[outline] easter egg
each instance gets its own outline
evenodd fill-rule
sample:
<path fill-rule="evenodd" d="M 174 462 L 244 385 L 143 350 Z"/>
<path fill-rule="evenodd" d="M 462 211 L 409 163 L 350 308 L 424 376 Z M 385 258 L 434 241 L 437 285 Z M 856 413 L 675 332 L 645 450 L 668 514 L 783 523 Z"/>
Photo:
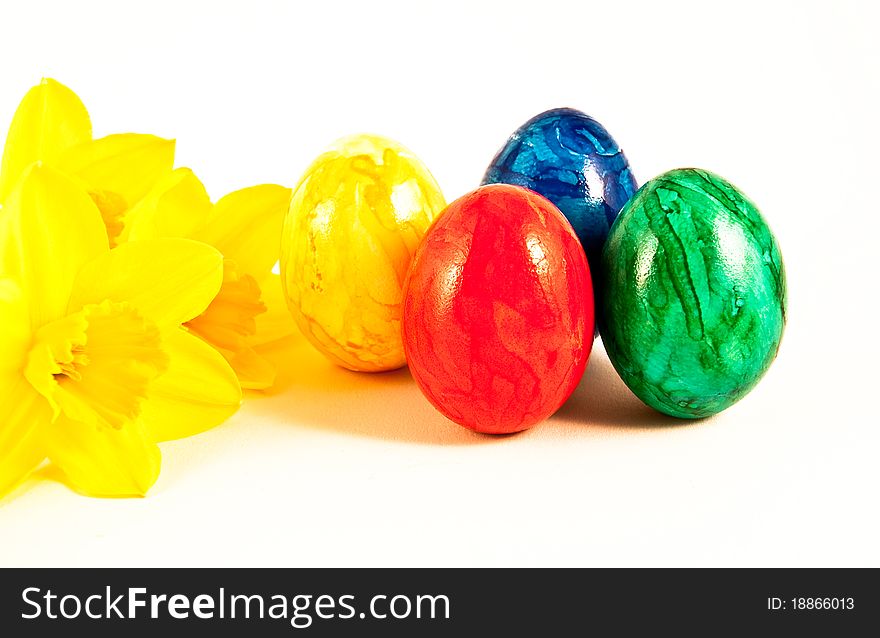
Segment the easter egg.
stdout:
<path fill-rule="evenodd" d="M 600 123 L 582 112 L 568 108 L 558 108 L 539 114 L 517 129 L 489 165 L 482 184 L 505 183 L 523 186 L 541 194 L 558 207 L 572 225 L 586 252 L 593 276 L 597 274 L 602 249 L 611 226 L 622 207 L 636 191 L 637 186 L 626 157 L 616 142 Z"/>
<path fill-rule="evenodd" d="M 663 174 L 644 185 L 622 211 L 610 233 L 604 252 L 600 331 L 609 358 L 628 387 L 648 406 L 679 418 L 704 418 L 727 408 L 747 394 L 763 376 L 777 354 L 786 320 L 786 289 L 784 268 L 779 246 L 759 210 L 739 190 L 717 175 L 699 169 L 677 169 Z"/>
<path fill-rule="evenodd" d="M 560 407 L 580 381 L 591 349 L 594 323 L 591 279 L 584 253 L 568 222 L 548 200 L 524 188 L 506 185 L 484 186 L 454 201 L 434 223 L 416 253 L 407 282 L 404 303 L 404 342 L 411 373 L 425 396 L 448 418 L 470 429 L 487 433 L 511 433 L 528 428 L 548 417 Z"/>
<path fill-rule="evenodd" d="M 309 167 L 295 189 L 283 227 L 281 247 L 281 276 L 288 308 L 300 329 L 313 345 L 334 363 L 355 371 L 386 371 L 404 366 L 405 360 L 401 331 L 403 285 L 413 255 L 432 220 L 446 205 L 436 181 L 418 158 L 396 142 L 376 136 L 358 135 L 340 140 Z"/>

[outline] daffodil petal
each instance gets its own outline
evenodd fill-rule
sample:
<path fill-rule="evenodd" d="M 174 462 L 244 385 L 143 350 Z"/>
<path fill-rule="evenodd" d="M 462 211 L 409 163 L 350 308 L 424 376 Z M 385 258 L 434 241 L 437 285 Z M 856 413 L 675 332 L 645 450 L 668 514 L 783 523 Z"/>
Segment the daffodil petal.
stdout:
<path fill-rule="evenodd" d="M 29 323 L 29 315 L 23 291 L 15 280 L 0 277 L 0 350 L 3 354 L 0 358 L 0 377 L 21 373 L 30 344 L 32 336 L 32 332 Z M 0 385 L 0 392 L 6 392 L 6 386 Z"/>
<path fill-rule="evenodd" d="M 84 105 L 72 90 L 51 79 L 44 79 L 40 84 L 30 89 L 21 102 L 13 118 L 8 134 L 0 168 L 0 203 L 5 202 L 19 179 L 30 164 L 37 161 L 54 162 L 66 148 L 91 139 L 91 125 L 88 113 Z"/>
<path fill-rule="evenodd" d="M 249 343 L 254 346 L 269 343 L 283 338 L 293 334 L 299 334 L 299 330 L 289 312 L 284 297 L 280 276 L 271 274 L 258 283 L 261 290 L 261 299 L 267 308 L 266 312 L 260 314 L 255 317 L 256 327 L 256 334 L 249 338 Z"/>
<path fill-rule="evenodd" d="M 276 374 L 274 365 L 250 348 L 248 348 L 232 354 L 228 360 L 236 374 L 243 389 L 260 390 L 271 387 L 274 383 Z"/>
<path fill-rule="evenodd" d="M 193 237 L 214 246 L 237 265 L 239 272 L 248 274 L 259 280 L 272 269 L 279 257 L 282 224 L 289 205 L 291 190 L 282 186 L 267 184 L 238 190 L 223 197 L 216 203 L 208 221 Z"/>
<path fill-rule="evenodd" d="M 157 182 L 151 191 L 127 213 L 125 222 L 126 228 L 121 236 L 122 241 L 131 241 L 164 237 L 192 237 L 197 229 L 207 223 L 212 207 L 210 199 L 202 183 L 189 168 L 179 168 L 167 174 Z"/>
<path fill-rule="evenodd" d="M 152 383 L 149 396 L 142 406 L 142 417 L 155 441 L 163 441 L 181 438 L 201 433 L 223 422 L 239 408 L 241 401 L 241 390 L 235 374 L 224 358 L 214 349 L 200 339 L 179 328 L 163 331 L 163 346 L 170 358 L 169 369 Z"/>
<path fill-rule="evenodd" d="M 144 316 L 160 326 L 178 325 L 202 313 L 219 291 L 223 276 L 223 258 L 217 250 L 205 244 L 188 239 L 166 238 L 130 242 L 120 245 L 82 268 L 74 283 L 69 309 L 73 313 L 89 303 L 100 303 L 107 299 L 119 302 L 129 302 Z"/>
<path fill-rule="evenodd" d="M 58 167 L 66 172 L 83 180 L 91 191 L 98 193 L 111 193 L 121 196 L 128 206 L 132 206 L 144 197 L 161 177 L 172 170 L 174 161 L 175 141 L 144 134 L 116 134 L 78 144 L 66 150 L 58 160 Z"/>
<path fill-rule="evenodd" d="M 58 171 L 45 165 L 34 164 L 26 171 L 23 179 L 12 192 L 2 212 L 0 232 L 0 267 L 2 273 L 18 281 L 27 298 L 32 327 L 38 327 L 57 319 L 65 313 L 75 277 L 84 264 L 109 252 L 106 230 L 99 211 L 89 196 L 69 178 Z"/>
<path fill-rule="evenodd" d="M 108 497 L 143 496 L 155 482 L 160 472 L 161 455 L 158 447 L 151 439 L 142 423 L 138 421 L 131 421 L 119 428 L 97 427 L 73 420 L 62 415 L 44 429 L 44 437 L 49 458 L 61 469 L 70 487 L 89 496 Z"/>
<path fill-rule="evenodd" d="M 46 458 L 38 434 L 41 423 L 49 421 L 52 415 L 50 406 L 21 375 L 31 338 L 28 312 L 20 287 L 12 280 L 0 279 L 0 373 L 0 497 L 9 492 L 38 465 Z"/>
<path fill-rule="evenodd" d="M 0 376 L 0 385 L 2 389 L 0 396 L 0 498 L 8 493 L 45 459 L 46 455 L 40 436 L 40 428 L 51 420 L 52 413 L 49 404 L 19 375 L 5 374 Z"/>

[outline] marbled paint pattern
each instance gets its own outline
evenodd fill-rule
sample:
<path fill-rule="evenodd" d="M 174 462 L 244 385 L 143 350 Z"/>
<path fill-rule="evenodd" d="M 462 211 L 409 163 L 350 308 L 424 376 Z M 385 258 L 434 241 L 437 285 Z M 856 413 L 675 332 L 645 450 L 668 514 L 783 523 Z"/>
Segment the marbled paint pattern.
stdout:
<path fill-rule="evenodd" d="M 528 428 L 554 413 L 579 383 L 592 345 L 594 322 L 591 279 L 584 254 L 569 224 L 550 202 L 529 190 L 507 185 L 484 186 L 453 202 L 430 229 L 414 258 L 404 301 L 404 339 L 411 372 L 427 398 L 450 419 L 466 427 L 485 433 L 508 433 Z"/>
<path fill-rule="evenodd" d="M 355 371 L 384 371 L 400 367 L 406 364 L 401 334 L 402 290 L 411 259 L 430 222 L 446 207 L 439 186 L 423 164 L 411 152 L 391 140 L 361 134 L 341 140 L 312 164 L 294 191 L 282 234 L 282 281 L 288 306 L 300 329 L 313 345 L 332 361 Z"/>
<path fill-rule="evenodd" d="M 606 129 L 597 121 L 584 113 L 570 108 L 558 108 L 543 113 L 533 118 L 516 130 L 488 167 L 482 184 L 505 183 L 523 186 L 541 194 L 558 207 L 572 225 L 585 250 L 594 278 L 609 230 L 620 210 L 638 188 L 625 155 Z"/>
<path fill-rule="evenodd" d="M 758 209 L 729 182 L 705 170 L 676 168 L 646 183 L 624 208 L 612 230 L 603 253 L 603 275 L 600 329 L 608 355 L 625 382 L 645 403 L 666 414 L 683 418 L 706 417 L 725 409 L 746 395 L 764 374 L 777 354 L 786 320 L 786 291 L 784 267 L 778 244 Z"/>

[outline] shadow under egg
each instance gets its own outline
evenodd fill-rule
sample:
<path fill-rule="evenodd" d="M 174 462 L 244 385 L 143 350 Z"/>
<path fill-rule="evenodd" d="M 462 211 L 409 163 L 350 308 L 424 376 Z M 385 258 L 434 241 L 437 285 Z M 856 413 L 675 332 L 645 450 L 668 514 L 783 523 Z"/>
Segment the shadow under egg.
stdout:
<path fill-rule="evenodd" d="M 594 345 L 584 376 L 578 386 L 563 406 L 552 416 L 550 420 L 561 420 L 596 427 L 643 429 L 658 429 L 693 426 L 706 420 L 678 419 L 659 412 L 645 405 L 624 383 L 615 370 L 599 340 Z"/>
<path fill-rule="evenodd" d="M 407 368 L 375 373 L 354 372 L 335 365 L 323 357 L 300 334 L 260 349 L 260 353 L 276 366 L 276 384 L 267 391 L 247 393 L 251 411 L 273 416 L 281 420 L 303 426 L 379 439 L 437 445 L 468 445 L 492 443 L 495 437 L 480 435 L 450 421 L 435 409 L 421 393 Z M 262 396 L 264 400 L 252 401 Z"/>

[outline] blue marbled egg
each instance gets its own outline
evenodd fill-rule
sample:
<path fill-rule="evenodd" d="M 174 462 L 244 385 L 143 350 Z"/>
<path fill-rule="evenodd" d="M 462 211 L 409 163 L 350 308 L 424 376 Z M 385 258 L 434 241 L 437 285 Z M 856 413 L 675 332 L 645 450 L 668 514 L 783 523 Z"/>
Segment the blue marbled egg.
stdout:
<path fill-rule="evenodd" d="M 582 112 L 568 108 L 558 108 L 537 115 L 515 131 L 490 164 L 483 179 L 483 184 L 504 183 L 523 186 L 539 193 L 555 204 L 569 220 L 585 251 L 595 278 L 602 250 L 612 224 L 623 206 L 638 189 L 625 155 L 616 142 L 600 123 Z"/>

